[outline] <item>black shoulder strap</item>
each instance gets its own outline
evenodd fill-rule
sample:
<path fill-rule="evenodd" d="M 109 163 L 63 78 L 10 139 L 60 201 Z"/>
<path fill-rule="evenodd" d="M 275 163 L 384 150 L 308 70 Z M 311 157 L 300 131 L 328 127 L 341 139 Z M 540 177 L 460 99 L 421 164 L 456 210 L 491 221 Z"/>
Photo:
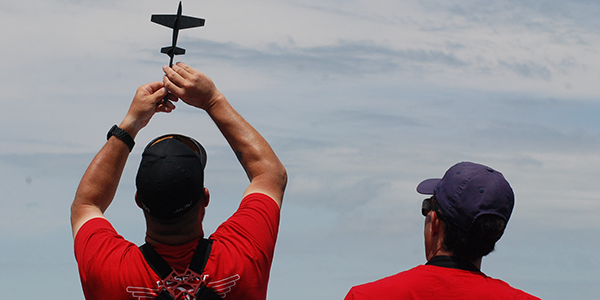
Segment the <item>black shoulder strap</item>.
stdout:
<path fill-rule="evenodd" d="M 145 244 L 139 247 L 139 248 L 150 267 L 152 268 L 161 279 L 165 279 L 173 270 L 171 267 L 149 243 L 145 243 Z"/>
<path fill-rule="evenodd" d="M 199 274 L 203 273 L 212 249 L 212 244 L 213 240 L 207 239 L 202 239 L 199 244 L 195 252 L 191 262 L 189 266 L 189 269 Z M 196 293 L 196 298 L 199 300 L 223 300 L 215 291 L 203 284 Z"/>
<path fill-rule="evenodd" d="M 198 274 L 202 274 L 203 272 L 211 252 L 213 240 L 203 238 L 200 241 L 196 249 L 192 259 L 189 266 L 190 269 Z"/>
<path fill-rule="evenodd" d="M 147 262 L 160 278 L 164 279 L 171 274 L 173 270 L 172 268 L 149 243 L 146 243 L 139 248 Z M 212 244 L 213 240 L 202 238 L 199 242 L 189 266 L 189 269 L 199 274 L 203 273 L 212 249 Z M 196 298 L 204 300 L 218 300 L 222 299 L 217 293 L 203 284 L 196 293 Z M 169 293 L 164 288 L 154 300 L 169 300 L 175 298 Z"/>
<path fill-rule="evenodd" d="M 196 299 L 201 300 L 222 300 L 222 299 L 215 291 L 203 284 L 198 290 L 196 294 Z"/>

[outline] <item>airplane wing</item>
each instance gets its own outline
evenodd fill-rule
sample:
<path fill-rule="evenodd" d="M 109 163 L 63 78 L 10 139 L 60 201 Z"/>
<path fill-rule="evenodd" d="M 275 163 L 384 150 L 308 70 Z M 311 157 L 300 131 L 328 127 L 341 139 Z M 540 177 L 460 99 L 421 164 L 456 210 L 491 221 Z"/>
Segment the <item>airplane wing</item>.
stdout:
<path fill-rule="evenodd" d="M 158 24 L 171 28 L 174 28 L 175 23 L 177 15 L 152 15 L 151 17 L 151 21 Z"/>
<path fill-rule="evenodd" d="M 179 25 L 179 29 L 184 29 L 196 27 L 204 26 L 205 21 L 204 19 L 186 16 L 180 16 Z M 177 19 L 177 15 L 151 15 L 151 21 L 170 28 L 174 28 L 176 19 Z"/>
<path fill-rule="evenodd" d="M 181 16 L 180 19 L 179 23 L 179 27 L 180 29 L 184 29 L 204 26 L 205 23 L 205 19 L 198 18 L 186 16 Z"/>

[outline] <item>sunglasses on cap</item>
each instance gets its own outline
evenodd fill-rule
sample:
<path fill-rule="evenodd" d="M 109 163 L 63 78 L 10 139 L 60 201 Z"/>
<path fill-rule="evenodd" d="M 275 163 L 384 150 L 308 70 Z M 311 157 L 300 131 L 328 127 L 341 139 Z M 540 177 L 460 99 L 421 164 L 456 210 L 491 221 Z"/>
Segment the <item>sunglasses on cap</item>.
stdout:
<path fill-rule="evenodd" d="M 444 219 L 443 215 L 440 211 L 438 207 L 433 203 L 434 198 L 433 196 L 431 197 L 423 200 L 422 205 L 421 212 L 423 216 L 427 216 L 431 211 L 435 211 L 438 216 L 440 219 Z"/>
<path fill-rule="evenodd" d="M 199 155 L 202 162 L 205 164 L 207 155 L 205 150 L 201 144 L 193 138 L 182 135 L 176 134 L 168 134 L 156 138 L 149 143 L 148 144 L 145 149 L 147 149 L 152 146 L 162 141 L 169 139 L 174 139 L 181 142 L 183 144 Z M 204 168 L 204 164 L 202 167 Z"/>

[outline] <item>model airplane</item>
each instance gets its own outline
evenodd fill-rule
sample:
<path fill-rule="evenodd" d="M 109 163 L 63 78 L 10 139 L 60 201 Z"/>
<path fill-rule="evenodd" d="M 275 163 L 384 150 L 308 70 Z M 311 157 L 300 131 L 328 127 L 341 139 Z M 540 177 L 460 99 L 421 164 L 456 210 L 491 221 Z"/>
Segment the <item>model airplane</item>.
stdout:
<path fill-rule="evenodd" d="M 180 0 L 178 10 L 176 15 L 151 15 L 151 21 L 153 22 L 173 29 L 172 45 L 165 47 L 161 48 L 161 53 L 167 54 L 170 58 L 169 67 L 171 67 L 173 63 L 173 57 L 176 55 L 181 55 L 185 54 L 185 49 L 176 46 L 178 35 L 179 29 L 184 29 L 204 26 L 205 20 L 201 18 L 198 18 L 187 16 L 182 15 L 182 5 Z M 167 96 L 165 96 L 164 102 L 166 103 Z"/>
<path fill-rule="evenodd" d="M 176 47 L 179 29 L 184 29 L 204 26 L 205 22 L 204 19 L 187 16 L 182 15 L 182 5 L 180 0 L 178 8 L 177 15 L 151 15 L 151 21 L 153 22 L 173 29 L 172 45 L 165 47 L 161 48 L 161 53 L 164 53 L 170 56 L 170 61 L 169 66 L 172 66 L 173 59 L 174 55 L 181 55 L 185 54 L 185 49 Z"/>

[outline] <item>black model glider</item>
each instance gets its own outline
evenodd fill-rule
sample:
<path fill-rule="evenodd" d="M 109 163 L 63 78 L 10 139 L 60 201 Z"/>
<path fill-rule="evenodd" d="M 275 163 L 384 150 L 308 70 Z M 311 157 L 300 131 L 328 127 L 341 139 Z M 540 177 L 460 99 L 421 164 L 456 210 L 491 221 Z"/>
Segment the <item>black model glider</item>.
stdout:
<path fill-rule="evenodd" d="M 173 29 L 172 45 L 165 47 L 161 48 L 161 53 L 167 54 L 170 58 L 169 66 L 172 66 L 173 60 L 174 55 L 181 55 L 185 54 L 185 49 L 176 47 L 179 29 L 184 29 L 204 26 L 205 20 L 201 18 L 198 18 L 187 16 L 182 15 L 182 5 L 180 0 L 178 10 L 176 15 L 151 15 L 151 21 L 153 22 Z"/>

